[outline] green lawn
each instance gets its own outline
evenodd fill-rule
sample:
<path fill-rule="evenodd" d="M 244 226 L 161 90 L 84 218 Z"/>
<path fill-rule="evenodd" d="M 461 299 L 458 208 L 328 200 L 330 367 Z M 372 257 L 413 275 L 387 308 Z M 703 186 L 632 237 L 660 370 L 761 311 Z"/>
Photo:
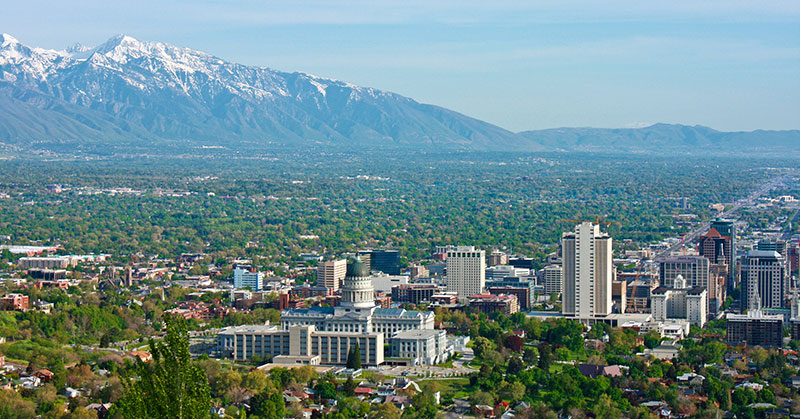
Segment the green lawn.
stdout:
<path fill-rule="evenodd" d="M 455 398 L 469 398 L 470 392 L 466 390 L 469 385 L 469 378 L 448 378 L 450 379 L 420 380 L 420 382 L 431 381 L 435 382 L 442 396 L 450 393 Z"/>

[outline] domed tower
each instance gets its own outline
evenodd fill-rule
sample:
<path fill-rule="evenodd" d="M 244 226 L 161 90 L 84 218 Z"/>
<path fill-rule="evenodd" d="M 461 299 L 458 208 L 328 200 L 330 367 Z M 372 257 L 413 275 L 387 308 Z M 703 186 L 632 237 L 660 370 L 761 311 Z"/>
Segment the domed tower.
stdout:
<path fill-rule="evenodd" d="M 348 264 L 346 276 L 341 291 L 342 296 L 341 307 L 361 309 L 369 309 L 375 307 L 374 289 L 368 268 L 361 260 L 357 259 Z"/>

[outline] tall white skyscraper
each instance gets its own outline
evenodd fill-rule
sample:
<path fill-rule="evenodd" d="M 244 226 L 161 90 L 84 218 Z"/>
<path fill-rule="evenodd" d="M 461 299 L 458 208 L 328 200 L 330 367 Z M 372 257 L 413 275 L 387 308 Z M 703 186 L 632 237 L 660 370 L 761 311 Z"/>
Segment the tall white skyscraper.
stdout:
<path fill-rule="evenodd" d="M 572 316 L 580 318 L 586 318 L 609 315 L 612 310 L 612 269 L 613 265 L 612 254 L 612 239 L 606 234 L 600 232 L 599 226 L 588 222 L 583 222 L 575 227 L 575 231 L 562 234 L 563 273 L 562 312 L 565 316 Z"/>
<path fill-rule="evenodd" d="M 457 292 L 459 301 L 466 301 L 469 296 L 481 293 L 485 286 L 485 271 L 486 267 L 485 256 L 485 251 L 476 249 L 472 246 L 459 246 L 454 249 L 448 250 L 446 262 L 447 272 L 447 292 Z"/>
<path fill-rule="evenodd" d="M 786 259 L 777 252 L 773 251 L 754 250 L 748 252 L 742 260 L 741 271 L 742 294 L 741 298 L 742 306 L 749 310 L 755 310 L 763 308 L 783 308 L 785 298 L 789 292 L 789 280 L 786 267 Z"/>

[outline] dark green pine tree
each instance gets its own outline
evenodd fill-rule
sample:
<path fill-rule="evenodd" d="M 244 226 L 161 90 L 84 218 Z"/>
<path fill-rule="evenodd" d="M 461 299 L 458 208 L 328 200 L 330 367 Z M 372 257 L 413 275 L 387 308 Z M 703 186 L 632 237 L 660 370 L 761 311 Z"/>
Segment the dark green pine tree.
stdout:
<path fill-rule="evenodd" d="M 165 318 L 166 326 L 166 334 L 163 342 L 150 341 L 152 360 L 146 363 L 138 360 L 135 369 L 136 378 L 126 377 L 123 382 L 126 392 L 116 405 L 120 413 L 127 419 L 173 418 L 184 419 L 209 418 L 212 405 L 210 389 L 204 370 L 192 361 L 189 350 L 189 339 L 184 319 L 169 317 Z"/>
<path fill-rule="evenodd" d="M 362 368 L 360 348 L 357 342 L 356 345 L 350 348 L 348 355 L 347 364 L 347 368 L 352 369 L 360 369 Z"/>

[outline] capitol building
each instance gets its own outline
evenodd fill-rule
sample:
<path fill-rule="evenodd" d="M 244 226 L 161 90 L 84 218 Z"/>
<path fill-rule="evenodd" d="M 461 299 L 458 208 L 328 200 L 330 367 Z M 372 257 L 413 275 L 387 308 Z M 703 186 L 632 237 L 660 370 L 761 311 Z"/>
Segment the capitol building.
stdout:
<path fill-rule="evenodd" d="M 434 329 L 434 312 L 409 311 L 401 308 L 380 308 L 375 305 L 373 284 L 367 266 L 361 261 L 356 259 L 347 265 L 347 274 L 341 289 L 342 297 L 340 305 L 333 307 L 314 307 L 306 309 L 288 309 L 281 312 L 281 326 L 259 325 L 236 326 L 223 329 L 217 336 L 216 352 L 220 356 L 241 360 L 251 359 L 256 356 L 262 359 L 271 358 L 276 363 L 331 364 L 346 364 L 349 349 L 357 344 L 361 352 L 362 363 L 366 365 L 379 365 L 388 360 L 414 365 L 444 362 L 449 355 L 445 331 Z M 391 354 L 384 354 L 384 344 L 389 344 Z"/>
<path fill-rule="evenodd" d="M 374 302 L 374 290 L 369 272 L 365 264 L 359 260 L 355 260 L 347 267 L 347 275 L 341 288 L 342 298 L 340 305 L 336 307 L 314 307 L 306 309 L 288 309 L 283 311 L 281 315 L 281 329 L 286 330 L 295 325 L 312 325 L 320 331 L 363 333 L 379 332 L 383 334 L 384 341 L 388 341 L 396 332 L 411 330 L 434 330 L 434 312 L 408 311 L 401 308 L 378 308 Z"/>

